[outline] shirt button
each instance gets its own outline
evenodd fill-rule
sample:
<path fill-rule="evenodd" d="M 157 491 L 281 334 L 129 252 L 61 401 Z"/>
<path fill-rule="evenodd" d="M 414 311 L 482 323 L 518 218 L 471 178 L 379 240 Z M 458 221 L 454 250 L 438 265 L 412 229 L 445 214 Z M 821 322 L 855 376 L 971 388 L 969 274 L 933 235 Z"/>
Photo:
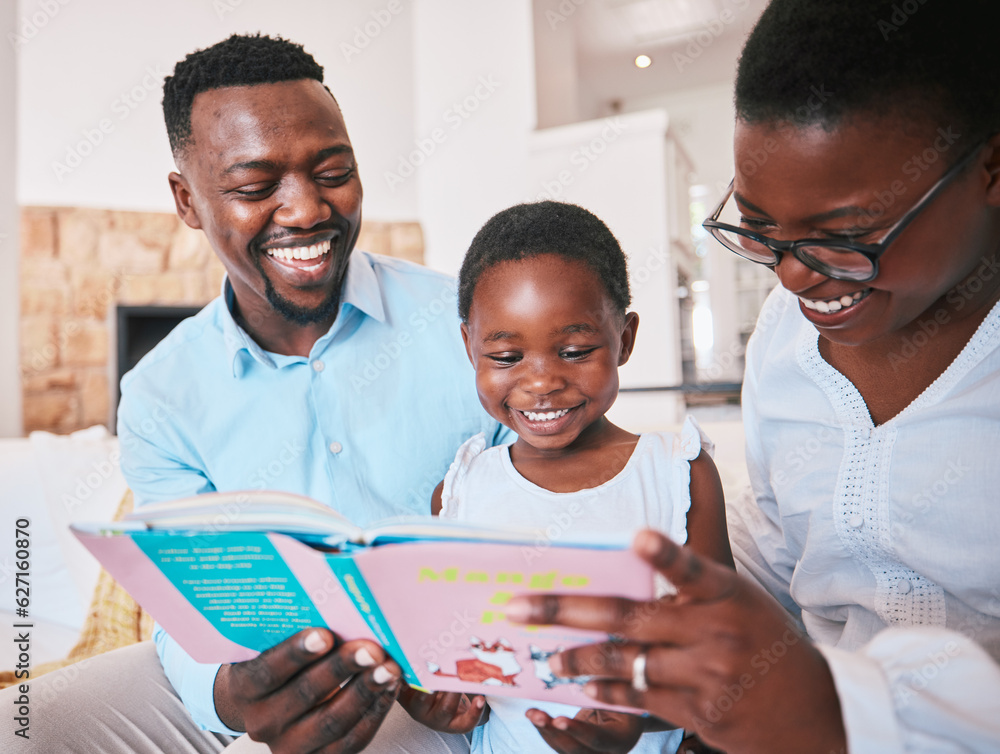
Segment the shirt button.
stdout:
<path fill-rule="evenodd" d="M 312 362 L 312 367 L 314 371 L 318 373 L 323 371 L 325 367 L 325 363 L 321 360 L 316 360 Z"/>
<path fill-rule="evenodd" d="M 329 446 L 330 451 L 335 454 L 339 454 L 343 449 L 343 447 L 341 443 L 334 441 Z"/>
<path fill-rule="evenodd" d="M 902 580 L 898 582 L 896 587 L 898 592 L 902 594 L 906 594 L 910 592 L 912 588 L 912 583 L 908 580 Z"/>
<path fill-rule="evenodd" d="M 856 529 L 860 529 L 864 524 L 864 519 L 862 515 L 858 514 L 853 514 L 848 520 L 848 524 L 851 528 Z"/>

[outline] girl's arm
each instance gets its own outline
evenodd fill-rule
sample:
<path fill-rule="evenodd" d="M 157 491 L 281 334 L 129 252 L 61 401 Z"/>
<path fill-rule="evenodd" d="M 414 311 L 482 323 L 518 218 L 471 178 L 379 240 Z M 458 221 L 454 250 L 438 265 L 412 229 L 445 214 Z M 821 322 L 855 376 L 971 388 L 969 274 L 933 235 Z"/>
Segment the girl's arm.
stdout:
<path fill-rule="evenodd" d="M 691 504 L 687 518 L 688 546 L 697 553 L 730 567 L 735 568 L 729 541 L 722 484 L 716 467 L 711 457 L 703 450 L 690 464 L 690 488 Z"/>
<path fill-rule="evenodd" d="M 443 479 L 435 488 L 432 494 L 431 507 L 431 514 L 435 516 L 439 515 L 442 508 L 442 496 L 444 483 Z"/>

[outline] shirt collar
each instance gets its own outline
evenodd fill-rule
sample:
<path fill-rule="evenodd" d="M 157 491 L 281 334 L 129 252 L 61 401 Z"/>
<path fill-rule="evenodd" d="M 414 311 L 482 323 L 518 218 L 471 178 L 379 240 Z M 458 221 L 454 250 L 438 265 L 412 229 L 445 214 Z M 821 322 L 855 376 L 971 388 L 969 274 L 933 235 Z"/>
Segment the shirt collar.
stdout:
<path fill-rule="evenodd" d="M 342 289 L 342 298 L 337 317 L 329 332 L 316 343 L 325 343 L 339 328 L 348 313 L 345 308 L 350 306 L 380 322 L 385 322 L 385 312 L 377 276 L 368 253 L 356 250 L 351 254 Z M 232 367 L 233 377 L 242 377 L 246 367 L 240 354 L 246 353 L 254 360 L 270 368 L 277 368 L 274 358 L 257 344 L 236 321 L 233 315 L 235 296 L 227 274 L 223 276 L 221 291 L 224 306 L 220 315 L 221 323 L 228 360 Z"/>
<path fill-rule="evenodd" d="M 352 253 L 344 283 L 341 307 L 341 313 L 345 304 L 351 305 L 368 316 L 380 322 L 385 322 L 385 312 L 382 299 L 382 293 L 376 272 L 373 265 L 371 256 L 366 252 L 356 250 Z M 337 321 L 341 321 L 339 315 Z M 336 329 L 336 323 L 332 329 Z"/>

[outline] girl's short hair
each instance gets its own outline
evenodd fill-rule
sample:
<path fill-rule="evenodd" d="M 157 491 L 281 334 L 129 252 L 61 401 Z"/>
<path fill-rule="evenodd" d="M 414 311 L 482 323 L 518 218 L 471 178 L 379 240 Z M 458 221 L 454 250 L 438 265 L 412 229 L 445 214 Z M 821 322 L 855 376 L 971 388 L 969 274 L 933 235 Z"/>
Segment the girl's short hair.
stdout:
<path fill-rule="evenodd" d="M 555 254 L 583 263 L 591 269 L 603 284 L 617 313 L 624 315 L 631 301 L 626 258 L 619 243 L 607 226 L 591 212 L 577 205 L 551 201 L 515 205 L 497 213 L 476 234 L 466 254 L 459 274 L 458 293 L 458 309 L 462 322 L 467 322 L 476 285 L 484 271 L 502 262 L 519 260 L 545 254 Z"/>

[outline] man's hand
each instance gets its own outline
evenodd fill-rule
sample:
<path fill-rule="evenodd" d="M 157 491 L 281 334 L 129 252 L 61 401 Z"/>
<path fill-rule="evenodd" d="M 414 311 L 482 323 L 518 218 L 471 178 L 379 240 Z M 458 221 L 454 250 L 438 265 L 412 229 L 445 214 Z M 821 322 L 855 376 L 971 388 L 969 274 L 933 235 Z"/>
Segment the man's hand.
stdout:
<path fill-rule="evenodd" d="M 222 721 L 233 730 L 246 730 L 253 740 L 267 743 L 274 754 L 296 754 L 300 752 L 358 752 L 370 742 L 395 700 L 399 688 L 400 670 L 376 643 L 364 640 L 342 643 L 327 629 L 312 628 L 301 632 L 247 662 L 221 666 L 214 688 L 216 708 Z"/>
<path fill-rule="evenodd" d="M 531 709 L 525 714 L 537 728 L 542 738 L 552 749 L 563 754 L 592 754 L 596 752 L 628 752 L 636 745 L 645 728 L 645 720 L 641 717 L 630 714 L 593 709 L 581 709 L 573 719 L 565 717 L 553 718 L 541 710 Z"/>
<path fill-rule="evenodd" d="M 448 733 L 466 733 L 474 729 L 483 719 L 484 712 L 488 713 L 484 695 L 469 695 L 459 692 L 442 692 L 426 693 L 412 689 L 404 684 L 400 690 L 399 701 L 413 719 L 436 731 Z"/>
<path fill-rule="evenodd" d="M 603 702 L 640 708 L 695 733 L 708 744 L 730 752 L 837 751 L 847 749 L 839 702 L 828 666 L 820 653 L 794 626 L 786 612 L 769 595 L 731 569 L 701 557 L 649 529 L 638 534 L 632 547 L 676 587 L 678 594 L 643 604 L 619 598 L 537 595 L 516 597 L 506 605 L 507 619 L 530 624 L 556 624 L 604 631 L 622 640 L 574 648 L 550 657 L 550 667 L 557 676 L 596 675 L 603 679 L 589 682 L 584 691 Z M 646 690 L 633 679 L 633 671 L 644 664 L 635 659 L 644 653 Z"/>

